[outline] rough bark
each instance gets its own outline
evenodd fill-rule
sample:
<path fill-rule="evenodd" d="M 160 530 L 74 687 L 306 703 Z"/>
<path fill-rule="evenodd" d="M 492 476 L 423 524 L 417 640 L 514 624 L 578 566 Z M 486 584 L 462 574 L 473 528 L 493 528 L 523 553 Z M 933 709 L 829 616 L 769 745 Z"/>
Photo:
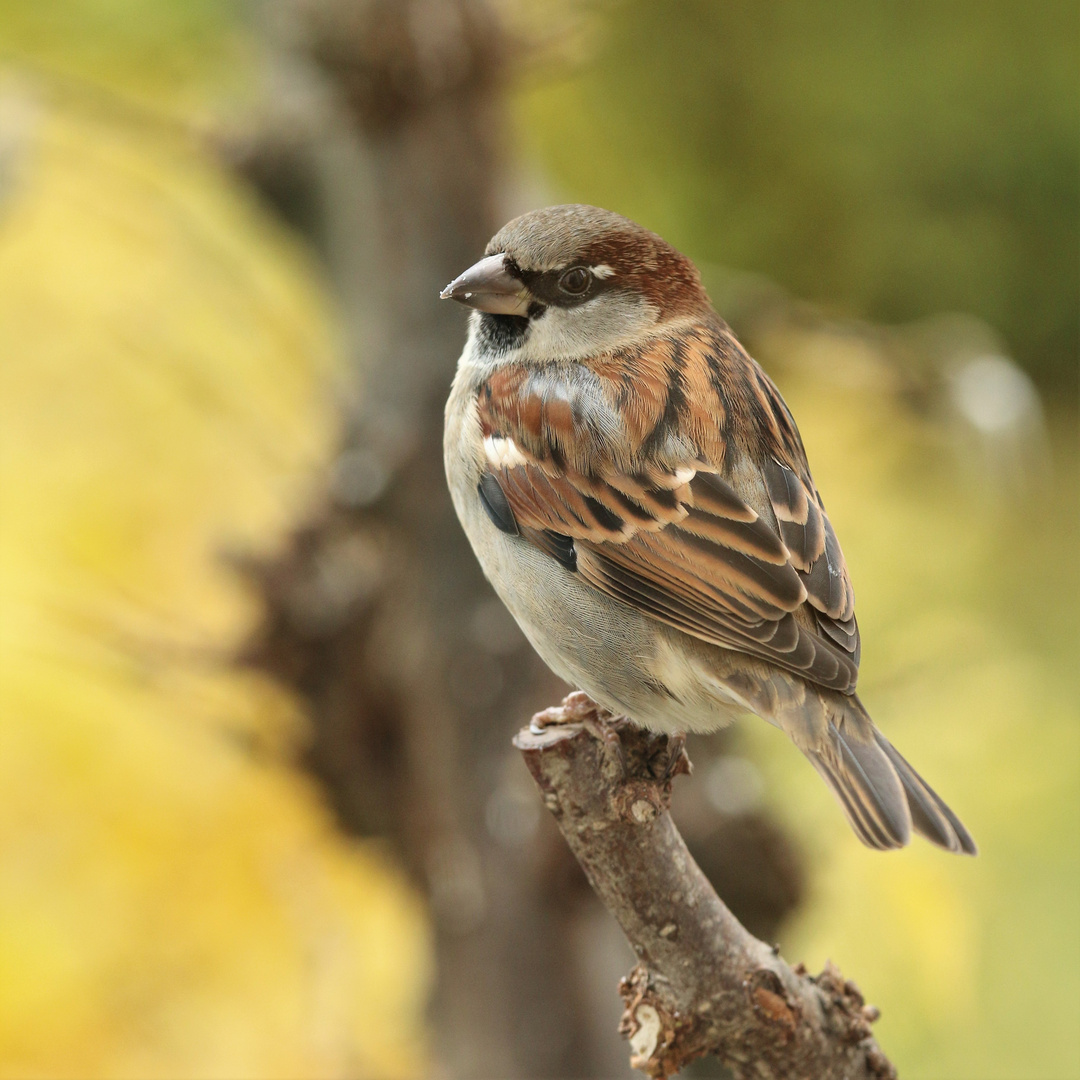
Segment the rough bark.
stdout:
<path fill-rule="evenodd" d="M 831 964 L 816 978 L 783 962 L 777 951 L 751 936 L 727 909 L 692 858 L 668 813 L 672 776 L 690 769 L 684 750 L 670 746 L 667 737 L 646 732 L 599 710 L 583 693 L 567 697 L 560 708 L 541 713 L 514 739 L 570 848 L 600 899 L 618 921 L 640 962 L 619 986 L 625 1007 L 621 1030 L 631 1043 L 631 1064 L 657 1078 L 669 1077 L 703 1054 L 714 1054 L 739 1078 L 787 1080 L 886 1080 L 897 1075 L 871 1035 L 870 1025 L 879 1014 Z"/>

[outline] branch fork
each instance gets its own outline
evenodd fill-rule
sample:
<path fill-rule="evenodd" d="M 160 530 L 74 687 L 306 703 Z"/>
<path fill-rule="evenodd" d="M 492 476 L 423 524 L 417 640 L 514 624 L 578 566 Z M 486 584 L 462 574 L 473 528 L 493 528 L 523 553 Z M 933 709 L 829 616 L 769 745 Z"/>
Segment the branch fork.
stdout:
<path fill-rule="evenodd" d="M 753 938 L 727 909 L 692 859 L 669 814 L 673 778 L 691 768 L 680 740 L 646 731 L 611 715 L 578 691 L 558 707 L 539 713 L 514 739 L 554 818 L 597 895 L 618 921 L 640 962 L 619 986 L 625 1009 L 619 1030 L 630 1043 L 632 1066 L 656 1078 L 669 1078 L 699 1056 L 715 1053 L 737 1078 L 761 1080 L 894 1080 L 896 1072 L 873 1038 L 870 1026 L 878 1014 L 831 963 L 816 978 L 786 964 L 775 949 Z"/>

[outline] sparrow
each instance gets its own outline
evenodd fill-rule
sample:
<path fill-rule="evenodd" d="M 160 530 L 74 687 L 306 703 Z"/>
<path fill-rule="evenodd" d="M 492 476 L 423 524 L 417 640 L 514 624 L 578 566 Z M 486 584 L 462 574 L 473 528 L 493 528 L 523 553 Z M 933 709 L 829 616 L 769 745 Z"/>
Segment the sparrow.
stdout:
<path fill-rule="evenodd" d="M 877 729 L 856 693 L 861 648 L 851 581 L 837 537 L 812 478 L 798 428 L 778 389 L 712 308 L 695 265 L 661 237 L 614 213 L 582 204 L 536 210 L 512 220 L 491 239 L 484 256 L 440 293 L 473 309 L 445 413 L 444 458 L 453 504 L 485 574 L 539 655 L 555 673 L 608 709 L 646 728 L 672 735 L 713 731 L 750 712 L 785 731 L 828 784 L 860 841 L 877 850 L 903 847 L 913 830 L 949 851 L 975 854 L 975 843 L 959 819 Z"/>

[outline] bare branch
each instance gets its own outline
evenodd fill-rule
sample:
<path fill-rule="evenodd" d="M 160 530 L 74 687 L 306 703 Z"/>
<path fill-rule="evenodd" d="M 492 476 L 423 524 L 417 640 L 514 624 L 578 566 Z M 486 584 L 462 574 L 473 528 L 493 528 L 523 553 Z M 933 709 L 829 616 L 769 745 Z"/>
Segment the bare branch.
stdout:
<path fill-rule="evenodd" d="M 690 768 L 680 743 L 640 729 L 599 709 L 586 695 L 577 692 L 539 716 L 514 739 L 542 793 L 547 806 L 598 896 L 620 924 L 640 961 L 619 987 L 625 1006 L 621 1031 L 631 1041 L 631 1064 L 656 1078 L 668 1078 L 696 1058 L 712 1052 L 740 1079 L 893 1080 L 897 1072 L 872 1038 L 870 1026 L 879 1014 L 831 964 L 816 978 L 783 962 L 776 951 L 750 935 L 723 904 L 690 855 L 668 812 L 672 776 Z"/>

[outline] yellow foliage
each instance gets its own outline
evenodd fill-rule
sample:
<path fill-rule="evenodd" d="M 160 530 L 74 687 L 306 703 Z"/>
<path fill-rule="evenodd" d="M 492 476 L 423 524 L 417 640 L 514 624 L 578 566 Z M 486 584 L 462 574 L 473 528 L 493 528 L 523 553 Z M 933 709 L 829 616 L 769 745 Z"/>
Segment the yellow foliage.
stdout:
<path fill-rule="evenodd" d="M 264 749 L 286 745 L 303 732 L 296 706 L 263 679 L 231 670 L 226 659 L 253 618 L 252 604 L 219 559 L 222 549 L 262 550 L 300 510 L 303 487 L 329 452 L 334 346 L 311 269 L 258 210 L 175 132 L 40 104 L 33 108 L 0 211 L 0 828 L 0 1076 L 394 1077 L 418 1072 L 428 948 L 421 905 L 379 850 L 342 839 L 311 786 Z"/>

